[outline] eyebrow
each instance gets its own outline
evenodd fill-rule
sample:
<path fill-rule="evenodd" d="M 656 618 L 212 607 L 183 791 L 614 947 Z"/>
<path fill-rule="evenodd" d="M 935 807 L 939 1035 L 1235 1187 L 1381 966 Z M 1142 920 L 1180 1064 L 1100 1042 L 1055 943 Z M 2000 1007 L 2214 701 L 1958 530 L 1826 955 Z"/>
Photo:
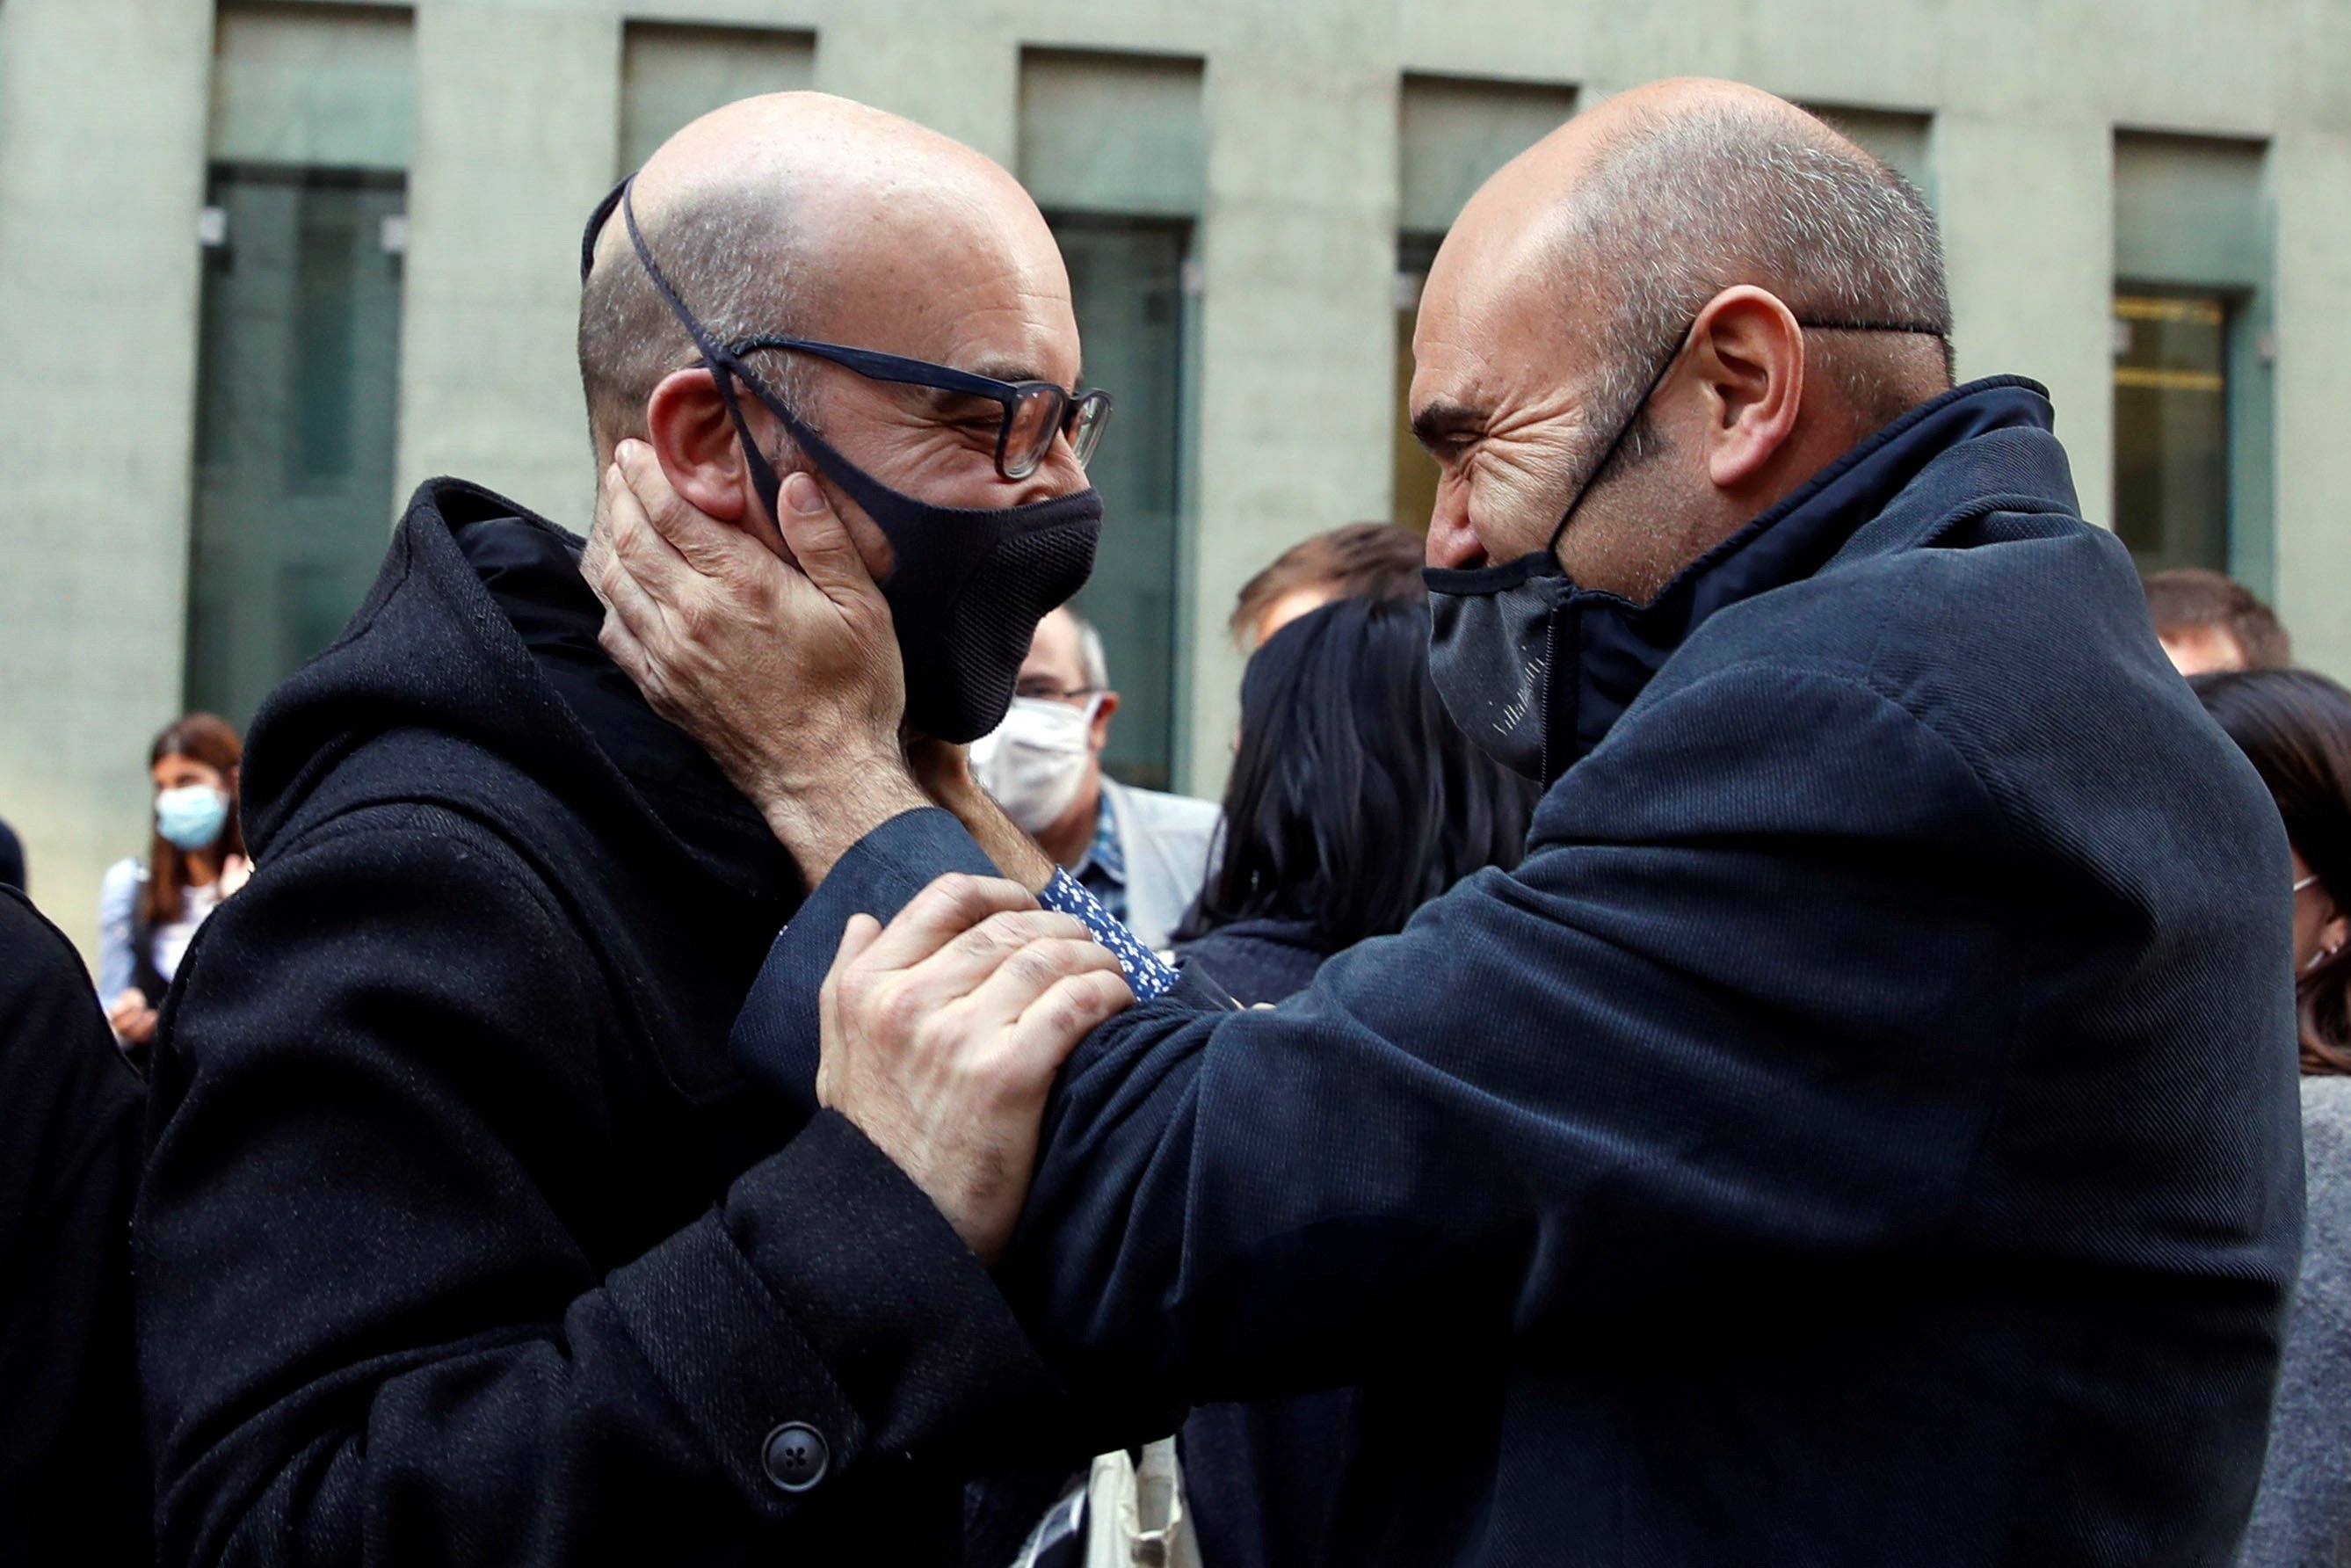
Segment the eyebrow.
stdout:
<path fill-rule="evenodd" d="M 972 376 L 987 376 L 988 381 L 1051 381 L 1033 364 L 1021 364 L 1016 360 L 984 360 L 971 368 Z M 1082 368 L 1067 391 L 1075 391 L 1086 383 L 1086 372 Z"/>
<path fill-rule="evenodd" d="M 1439 399 L 1425 406 L 1415 413 L 1411 421 L 1411 430 L 1416 440 L 1423 448 L 1432 452 L 1449 436 L 1481 431 L 1491 417 L 1492 412 Z"/>

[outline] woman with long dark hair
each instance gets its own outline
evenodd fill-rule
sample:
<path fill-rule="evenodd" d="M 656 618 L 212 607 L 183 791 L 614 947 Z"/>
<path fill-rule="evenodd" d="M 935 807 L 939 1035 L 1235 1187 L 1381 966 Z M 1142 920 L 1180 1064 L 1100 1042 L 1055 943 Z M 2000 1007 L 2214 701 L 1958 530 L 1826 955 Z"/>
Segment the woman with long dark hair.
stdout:
<path fill-rule="evenodd" d="M 2351 1564 L 2351 692 L 2312 671 L 2273 669 L 2199 675 L 2191 683 L 2206 708 L 2243 750 L 2277 802 L 2293 853 L 2294 961 L 2298 1003 L 2306 1199 L 2304 1261 L 2275 1400 L 2267 1464 L 2241 1560 L 2249 1565 Z"/>
<path fill-rule="evenodd" d="M 119 1042 L 134 1065 L 144 1066 L 163 995 L 194 932 L 221 900 L 242 884 L 250 869 L 236 808 L 242 745 L 235 730 L 219 716 L 198 711 L 177 720 L 158 735 L 150 748 L 149 772 L 154 792 L 152 840 L 145 860 L 125 860 L 110 868 L 101 888 L 99 988 Z"/>
<path fill-rule="evenodd" d="M 1177 951 L 1244 1002 L 1277 1001 L 1304 988 L 1322 959 L 1369 937 L 1398 932 L 1414 911 L 1475 870 L 1515 864 L 1522 853 L 1536 789 L 1479 750 L 1448 719 L 1428 673 L 1428 611 L 1413 600 L 1347 599 L 1322 607 L 1283 626 L 1254 653 L 1244 675 L 1239 740 L 1225 799 L 1223 834 L 1197 903 L 1176 935 Z"/>
<path fill-rule="evenodd" d="M 1224 833 L 1202 894 L 1176 936 L 1177 952 L 1246 1004 L 1277 1002 L 1305 988 L 1324 958 L 1368 938 L 1400 931 L 1415 910 L 1473 872 L 1521 858 L 1537 789 L 1479 751 L 1448 719 L 1428 673 L 1429 612 L 1417 600 L 1341 599 L 1287 623 L 1255 652 L 1244 675 L 1239 737 L 1224 805 Z M 1184 1479 L 1204 1561 L 1215 1568 L 1310 1568 L 1322 1563 L 1353 1432 L 1353 1393 L 1344 1389 L 1289 1399 L 1207 1406 L 1191 1415 L 1178 1438 Z"/>

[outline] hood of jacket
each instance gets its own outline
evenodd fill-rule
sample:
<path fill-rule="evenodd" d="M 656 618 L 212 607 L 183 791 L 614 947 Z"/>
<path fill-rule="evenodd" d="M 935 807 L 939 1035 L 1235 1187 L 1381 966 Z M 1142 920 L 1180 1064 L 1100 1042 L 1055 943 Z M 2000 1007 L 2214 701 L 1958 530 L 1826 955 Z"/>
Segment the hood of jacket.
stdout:
<path fill-rule="evenodd" d="M 407 727 L 434 731 L 490 752 L 546 786 L 625 852 L 682 862 L 738 894 L 757 896 L 764 879 L 746 867 L 690 847 L 673 831 L 552 685 L 458 542 L 464 529 L 490 521 L 543 531 L 576 555 L 579 538 L 485 487 L 444 476 L 422 484 L 410 500 L 372 588 L 337 641 L 269 695 L 253 725 L 240 785 L 246 832 L 257 861 L 341 760 L 376 737 Z"/>

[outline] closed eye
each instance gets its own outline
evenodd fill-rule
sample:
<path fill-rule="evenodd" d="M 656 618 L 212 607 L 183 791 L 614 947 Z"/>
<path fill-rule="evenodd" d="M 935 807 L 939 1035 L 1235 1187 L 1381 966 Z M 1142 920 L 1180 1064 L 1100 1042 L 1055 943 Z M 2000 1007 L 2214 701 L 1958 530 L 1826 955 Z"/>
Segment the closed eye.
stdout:
<path fill-rule="evenodd" d="M 1440 400 L 1425 405 L 1415 413 L 1410 425 L 1416 443 L 1440 462 L 1457 461 L 1483 436 L 1490 413 Z"/>

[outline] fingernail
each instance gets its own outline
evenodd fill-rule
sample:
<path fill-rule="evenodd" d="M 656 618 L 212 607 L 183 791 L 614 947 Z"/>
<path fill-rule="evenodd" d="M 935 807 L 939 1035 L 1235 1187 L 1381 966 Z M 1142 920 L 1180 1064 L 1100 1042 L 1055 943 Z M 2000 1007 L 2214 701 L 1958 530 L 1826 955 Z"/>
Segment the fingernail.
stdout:
<path fill-rule="evenodd" d="M 795 472 L 785 478 L 783 489 L 786 501 L 792 511 L 802 516 L 820 515 L 825 509 L 825 504 L 819 487 L 811 476 L 804 472 Z"/>

